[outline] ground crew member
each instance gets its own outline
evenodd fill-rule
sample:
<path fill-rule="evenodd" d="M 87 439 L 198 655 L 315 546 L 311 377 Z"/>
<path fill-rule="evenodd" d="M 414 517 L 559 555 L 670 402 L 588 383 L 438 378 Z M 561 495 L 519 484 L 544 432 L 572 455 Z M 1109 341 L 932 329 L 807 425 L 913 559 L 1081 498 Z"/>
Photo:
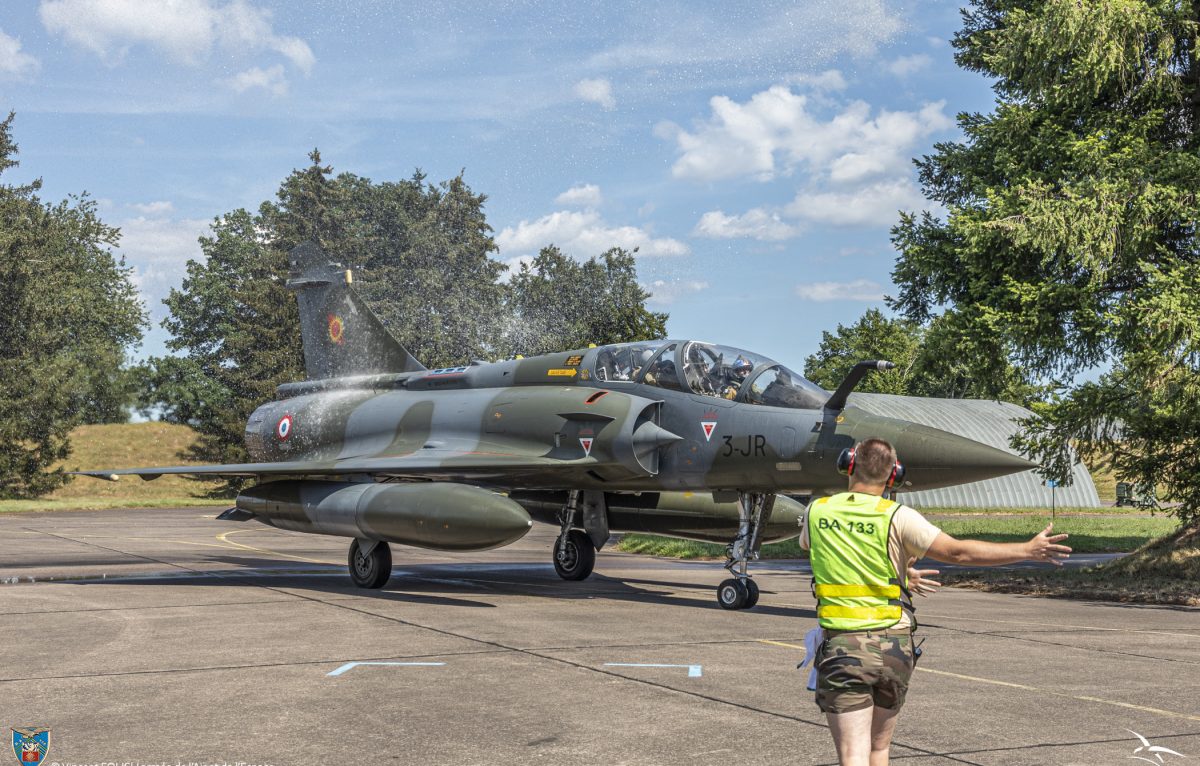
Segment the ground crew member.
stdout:
<path fill-rule="evenodd" d="M 907 579 L 937 574 L 931 570 L 906 571 L 914 559 L 926 556 L 947 563 L 981 566 L 1003 565 L 1023 560 L 1048 561 L 1060 566 L 1072 549 L 1059 544 L 1067 535 L 1051 535 L 1052 524 L 1026 543 L 994 543 L 957 539 L 947 535 L 914 510 L 882 497 L 903 478 L 903 469 L 891 444 L 879 439 L 869 439 L 842 453 L 838 467 L 849 476 L 849 491 L 812 502 L 802 523 L 801 546 L 810 550 L 819 625 L 825 634 L 814 659 L 817 673 L 816 700 L 827 719 L 842 766 L 886 766 L 898 713 L 904 702 L 914 663 L 912 635 L 915 623 Z M 937 583 L 925 579 L 922 591 Z"/>

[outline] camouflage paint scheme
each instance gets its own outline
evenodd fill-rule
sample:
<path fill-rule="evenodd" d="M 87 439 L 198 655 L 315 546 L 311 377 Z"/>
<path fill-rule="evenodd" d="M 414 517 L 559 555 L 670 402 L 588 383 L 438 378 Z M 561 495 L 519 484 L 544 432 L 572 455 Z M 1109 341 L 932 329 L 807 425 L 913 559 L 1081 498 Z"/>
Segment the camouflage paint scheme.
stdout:
<path fill-rule="evenodd" d="M 860 632 L 831 632 L 821 645 L 816 657 L 817 678 L 816 701 L 823 712 L 841 714 L 877 706 L 895 711 L 903 706 L 915 663 L 912 642 L 912 633 L 906 630 Z"/>
<path fill-rule="evenodd" d="M 598 549 L 611 531 L 644 531 L 725 542 L 746 532 L 745 498 L 767 498 L 751 546 L 796 535 L 803 506 L 780 493 L 811 496 L 845 487 L 836 465 L 839 452 L 867 436 L 891 440 L 907 468 L 904 489 L 929 489 L 1027 470 L 1032 464 L 1016 456 L 928 426 L 866 413 L 800 379 L 789 407 L 752 402 L 748 382 L 732 400 L 716 394 L 716 388 L 695 391 L 694 353 L 717 348 L 687 341 L 652 343 L 660 366 L 675 363 L 676 380 L 661 373 L 619 381 L 598 357 L 625 347 L 586 348 L 535 357 L 435 370 L 425 369 L 393 338 L 354 291 L 351 274 L 332 263 L 311 243 L 293 250 L 289 286 L 298 293 L 308 381 L 280 385 L 276 399 L 257 408 L 246 425 L 245 440 L 254 462 L 235 465 L 169 467 L 83 472 L 105 478 L 131 473 L 150 479 L 168 473 L 254 477 L 262 483 L 238 497 L 242 515 L 284 528 L 448 549 L 476 549 L 505 544 L 525 533 L 530 517 L 557 524 L 572 497 L 582 503 L 582 526 Z M 763 374 L 799 376 L 759 357 L 750 378 Z"/>

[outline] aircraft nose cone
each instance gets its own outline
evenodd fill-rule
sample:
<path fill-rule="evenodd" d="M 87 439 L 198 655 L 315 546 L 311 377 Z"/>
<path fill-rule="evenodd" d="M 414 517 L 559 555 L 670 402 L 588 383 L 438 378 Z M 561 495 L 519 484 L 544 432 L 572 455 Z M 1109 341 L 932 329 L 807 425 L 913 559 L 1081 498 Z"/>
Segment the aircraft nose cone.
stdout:
<path fill-rule="evenodd" d="M 995 478 L 1035 468 L 1037 464 L 1017 455 L 962 436 L 919 424 L 911 424 L 904 428 L 894 443 L 899 459 L 906 469 L 905 486 L 912 490 L 929 489 Z"/>

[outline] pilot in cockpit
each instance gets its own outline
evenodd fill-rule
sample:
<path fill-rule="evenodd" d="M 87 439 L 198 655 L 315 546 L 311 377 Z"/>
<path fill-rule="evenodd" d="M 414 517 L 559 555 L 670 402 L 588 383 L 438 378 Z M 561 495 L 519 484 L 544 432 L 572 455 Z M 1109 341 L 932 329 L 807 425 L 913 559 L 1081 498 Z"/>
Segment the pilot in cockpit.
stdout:
<path fill-rule="evenodd" d="M 675 364 L 673 360 L 664 355 L 655 362 L 653 366 L 648 369 L 642 381 L 646 384 L 676 390 L 681 390 L 678 381 L 678 377 Z"/>
<path fill-rule="evenodd" d="M 644 348 L 632 350 L 629 364 L 621 369 L 621 380 L 632 380 L 636 379 L 642 368 L 650 361 L 654 354 L 654 349 L 650 348 Z"/>
<path fill-rule="evenodd" d="M 723 398 L 732 400 L 736 397 L 741 386 L 751 371 L 753 366 L 752 364 L 746 357 L 739 354 L 730 367 L 729 378 L 719 390 L 720 394 Z"/>

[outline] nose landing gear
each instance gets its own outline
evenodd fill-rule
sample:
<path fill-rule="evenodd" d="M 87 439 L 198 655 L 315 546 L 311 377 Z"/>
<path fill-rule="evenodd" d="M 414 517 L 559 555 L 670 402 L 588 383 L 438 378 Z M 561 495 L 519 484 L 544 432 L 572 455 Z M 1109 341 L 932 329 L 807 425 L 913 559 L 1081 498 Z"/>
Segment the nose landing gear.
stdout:
<path fill-rule="evenodd" d="M 563 579 L 577 581 L 586 579 L 593 572 L 596 556 L 596 549 L 589 535 L 582 530 L 574 528 L 579 514 L 580 491 L 572 491 L 560 517 L 561 531 L 555 545 L 553 561 L 556 573 Z"/>
<path fill-rule="evenodd" d="M 759 587 L 751 578 L 748 572 L 748 561 L 758 559 L 762 541 L 762 527 L 769 519 L 775 499 L 775 494 L 738 492 L 739 530 L 737 535 L 727 548 L 727 559 L 725 567 L 733 576 L 720 584 L 717 590 L 717 601 L 722 608 L 730 610 L 748 609 L 755 606 L 759 599 Z"/>

